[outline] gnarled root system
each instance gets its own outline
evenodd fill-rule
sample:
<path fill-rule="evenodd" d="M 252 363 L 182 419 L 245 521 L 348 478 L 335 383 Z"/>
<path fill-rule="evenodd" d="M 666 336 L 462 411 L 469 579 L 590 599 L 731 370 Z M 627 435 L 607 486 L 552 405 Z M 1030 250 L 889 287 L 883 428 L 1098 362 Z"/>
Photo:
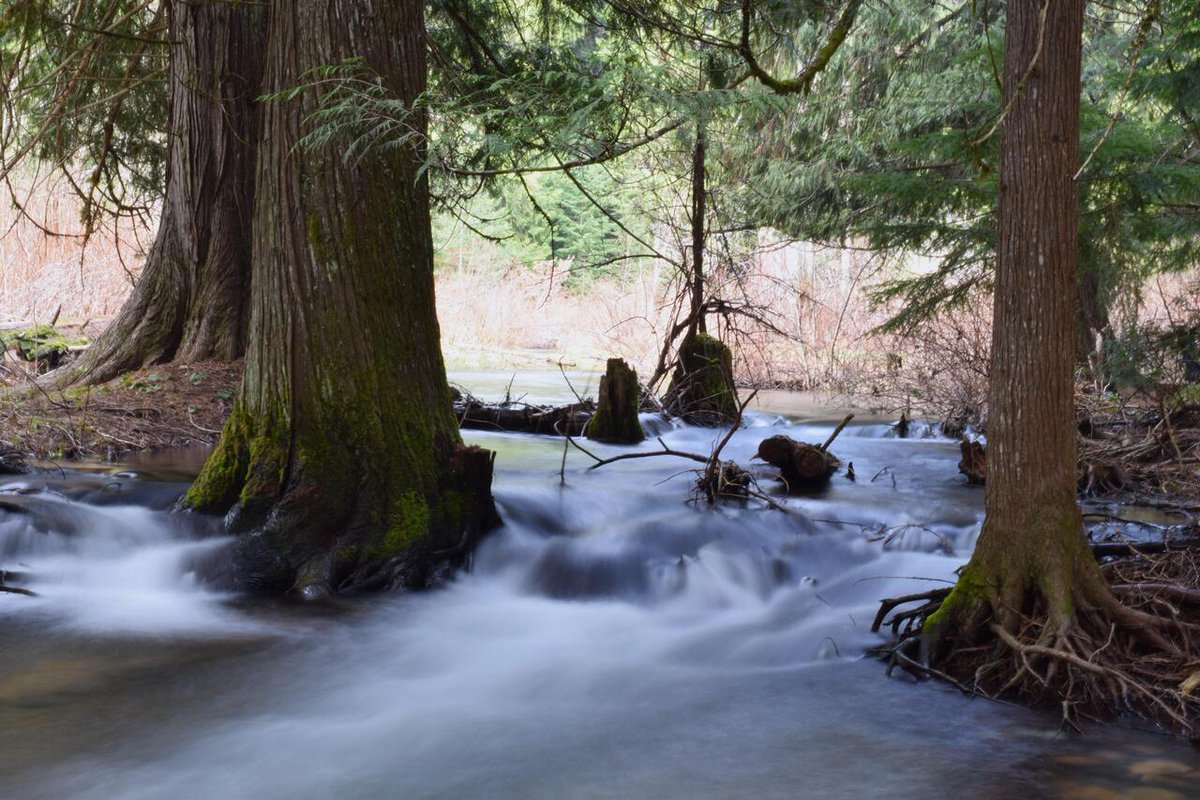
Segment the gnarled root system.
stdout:
<path fill-rule="evenodd" d="M 1108 719 L 1128 712 L 1151 719 L 1196 740 L 1200 730 L 1200 548 L 1186 548 L 1121 559 L 1101 566 L 1109 585 L 1089 589 L 1086 581 L 1074 587 L 1070 604 L 1050 603 L 1039 593 L 1027 591 L 1022 604 L 1014 609 L 1011 597 L 1004 599 L 1006 613 L 997 614 L 995 602 L 965 603 L 947 588 L 884 600 L 872 629 L 891 628 L 894 642 L 874 652 L 889 661 L 889 675 L 896 666 L 916 677 L 942 679 L 969 693 L 1061 708 L 1066 723 L 1073 725 L 1078 718 Z"/>

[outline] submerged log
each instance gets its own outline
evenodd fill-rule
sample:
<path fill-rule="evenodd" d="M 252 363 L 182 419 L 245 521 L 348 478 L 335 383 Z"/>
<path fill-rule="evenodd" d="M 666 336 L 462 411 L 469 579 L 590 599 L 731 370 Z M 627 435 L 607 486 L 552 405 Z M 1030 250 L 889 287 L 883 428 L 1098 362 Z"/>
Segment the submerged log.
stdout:
<path fill-rule="evenodd" d="M 817 489 L 827 485 L 840 464 L 839 460 L 822 447 L 798 441 L 784 435 L 775 435 L 763 440 L 753 458 L 758 458 L 778 468 L 789 493 Z"/>
<path fill-rule="evenodd" d="M 670 386 L 664 404 L 668 412 L 683 419 L 690 424 L 712 427 L 730 424 L 738 418 L 739 404 L 733 378 L 732 355 L 728 347 L 718 339 L 708 334 L 696 333 L 682 343 Z"/>
<path fill-rule="evenodd" d="M 963 439 L 960 444 L 961 459 L 958 465 L 959 472 L 966 476 L 968 485 L 982 485 L 986 482 L 987 468 L 987 460 L 985 446 L 979 442 L 971 442 Z"/>
<path fill-rule="evenodd" d="M 581 435 L 594 411 L 594 405 L 588 402 L 559 406 L 534 405 L 517 402 L 486 404 L 470 396 L 461 394 L 453 403 L 453 409 L 461 428 L 489 430 L 514 433 L 526 433 L 550 435 Z"/>
<path fill-rule="evenodd" d="M 606 371 L 600 382 L 599 395 L 595 411 L 586 426 L 586 438 L 602 442 L 621 444 L 634 444 L 644 440 L 645 436 L 638 418 L 640 389 L 636 373 L 623 359 L 614 358 L 607 360 Z"/>

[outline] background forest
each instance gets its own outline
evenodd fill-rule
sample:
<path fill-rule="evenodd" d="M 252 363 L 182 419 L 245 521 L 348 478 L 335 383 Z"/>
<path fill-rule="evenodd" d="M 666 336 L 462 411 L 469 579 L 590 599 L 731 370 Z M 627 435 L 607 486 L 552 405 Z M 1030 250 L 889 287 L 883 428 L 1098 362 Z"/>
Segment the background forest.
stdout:
<path fill-rule="evenodd" d="M 439 317 L 451 363 L 505 367 L 571 363 L 590 367 L 615 354 L 652 375 L 673 325 L 686 315 L 695 238 L 694 169 L 698 132 L 702 135 L 706 314 L 735 348 L 739 383 L 847 393 L 877 407 L 928 414 L 959 424 L 979 422 L 985 404 L 1004 4 L 852 4 L 856 17 L 837 58 L 813 71 L 795 91 L 780 94 L 740 71 L 739 6 L 442 3 L 428 9 L 433 63 L 428 101 L 433 120 L 428 165 L 434 185 Z M 1079 363 L 1096 386 L 1178 384 L 1197 355 L 1195 293 L 1200 197 L 1200 22 L 1188 1 L 1089 5 L 1085 33 L 1081 130 Z M 6 25 L 33 24 L 54 47 L 78 47 L 100 70 L 63 84 L 64 65 L 16 50 L 11 36 L 4 150 L 9 158 L 0 314 L 14 321 L 86 323 L 93 333 L 120 308 L 153 235 L 164 156 L 165 107 L 137 91 L 161 79 L 164 61 L 152 48 L 132 53 L 77 22 L 33 15 L 26 2 L 6 10 Z M 404 110 L 352 62 L 327 67 L 315 80 L 336 86 L 312 121 L 316 139 L 351 130 L 356 148 L 404 138 Z M 815 6 L 760 9 L 753 42 L 782 74 L 816 53 L 841 9 Z M 152 6 L 132 4 L 122 19 L 129 31 L 158 30 Z M 126 84 L 113 96 L 103 90 L 111 80 Z M 82 14 L 108 13 L 84 3 Z"/>

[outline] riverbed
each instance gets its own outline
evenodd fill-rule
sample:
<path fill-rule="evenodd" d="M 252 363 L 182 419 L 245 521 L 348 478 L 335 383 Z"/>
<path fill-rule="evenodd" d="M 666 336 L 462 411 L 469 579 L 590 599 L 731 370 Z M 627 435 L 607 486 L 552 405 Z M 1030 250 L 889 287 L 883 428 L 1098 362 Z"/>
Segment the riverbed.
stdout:
<path fill-rule="evenodd" d="M 695 501 L 693 463 L 669 458 L 632 459 L 589 471 L 590 459 L 558 438 L 471 431 L 467 440 L 498 451 L 495 493 L 505 524 L 478 551 L 469 570 L 438 591 L 306 604 L 244 597 L 199 578 L 228 543 L 217 522 L 168 510 L 204 454 L 184 454 L 0 480 L 0 564 L 39 596 L 0 595 L 0 795 L 7 798 L 700 798 L 1197 797 L 1200 759 L 1189 745 L 1130 722 L 1065 733 L 1057 715 L 962 696 L 951 688 L 884 676 L 884 666 L 862 654 L 881 639 L 869 630 L 879 598 L 944 585 L 968 557 L 982 521 L 982 490 L 964 485 L 956 470 L 958 446 L 920 425 L 917 438 L 899 439 L 886 419 L 860 415 L 831 448 L 857 477 L 839 477 L 819 496 L 784 499 L 788 513 L 751 503 L 710 509 Z M 777 433 L 820 443 L 842 414 L 826 402 L 783 394 L 761 397 L 723 454 L 746 465 L 761 439 Z M 594 389 L 594 376 L 541 374 L 461 373 L 453 379 L 477 396 L 557 403 Z M 707 454 L 721 433 L 645 418 L 645 425 L 674 449 Z M 754 468 L 764 490 L 778 493 L 768 467 Z M 588 444 L 601 457 L 629 449 Z"/>

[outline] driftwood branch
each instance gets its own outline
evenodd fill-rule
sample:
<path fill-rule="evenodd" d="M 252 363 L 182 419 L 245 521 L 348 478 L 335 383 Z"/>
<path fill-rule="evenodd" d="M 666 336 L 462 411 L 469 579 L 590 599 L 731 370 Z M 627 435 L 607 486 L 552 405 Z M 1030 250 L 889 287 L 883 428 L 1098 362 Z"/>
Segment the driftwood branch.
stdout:
<path fill-rule="evenodd" d="M 840 422 L 823 444 L 818 447 L 822 452 L 827 451 L 834 441 L 853 418 L 855 414 L 851 413 L 846 415 L 844 419 Z"/>
<path fill-rule="evenodd" d="M 633 459 L 666 456 L 682 457 L 705 464 L 709 463 L 709 457 L 693 453 L 672 449 L 659 436 L 657 440 L 662 446 L 662 450 L 649 452 L 627 453 L 604 459 L 597 459 L 597 463 L 588 467 L 589 471 L 619 461 Z M 579 444 L 575 443 L 576 447 L 587 453 Z M 597 458 L 592 453 L 587 454 Z"/>

